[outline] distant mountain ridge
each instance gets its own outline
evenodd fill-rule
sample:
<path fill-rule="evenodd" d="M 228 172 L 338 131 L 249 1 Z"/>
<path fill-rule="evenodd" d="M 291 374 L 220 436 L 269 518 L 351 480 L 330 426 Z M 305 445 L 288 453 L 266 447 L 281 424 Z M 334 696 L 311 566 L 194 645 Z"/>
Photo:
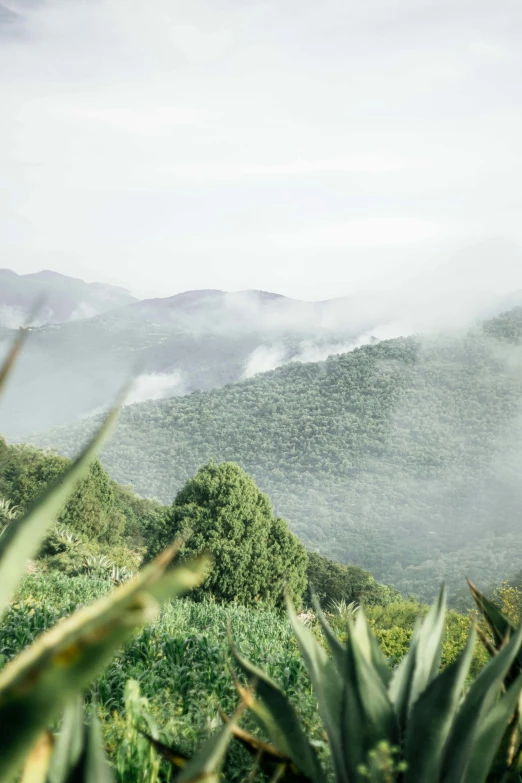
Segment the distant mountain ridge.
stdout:
<path fill-rule="evenodd" d="M 508 297 L 462 293 L 443 296 L 409 291 L 366 292 L 324 301 L 302 301 L 271 292 L 256 290 L 229 292 L 217 289 L 192 290 L 161 298 L 137 300 L 121 288 L 99 283 L 89 283 L 48 270 L 21 276 L 10 270 L 0 270 L 0 353 L 14 336 L 10 330 L 25 322 L 35 302 L 43 294 L 47 299 L 8 388 L 0 413 L 0 431 L 13 437 L 73 422 L 107 405 L 117 394 L 123 383 L 140 368 L 131 402 L 175 396 L 222 387 L 291 362 L 314 362 L 353 350 L 357 346 L 406 335 L 462 329 L 480 317 L 495 315 L 515 304 L 522 304 L 522 291 Z"/>
<path fill-rule="evenodd" d="M 97 283 L 90 283 L 49 270 L 45 270 L 35 273 L 20 275 L 9 269 L 0 269 L 0 325 L 10 328 L 15 328 L 24 323 L 36 304 L 41 301 L 41 308 L 36 317 L 36 323 L 60 323 L 96 315 L 111 309 L 121 307 L 137 301 L 129 292 L 120 287 Z"/>

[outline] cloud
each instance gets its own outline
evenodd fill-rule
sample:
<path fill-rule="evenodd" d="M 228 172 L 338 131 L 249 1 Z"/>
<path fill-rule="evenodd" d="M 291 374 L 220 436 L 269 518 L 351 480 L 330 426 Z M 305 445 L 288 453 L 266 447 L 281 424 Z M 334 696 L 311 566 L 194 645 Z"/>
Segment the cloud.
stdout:
<path fill-rule="evenodd" d="M 99 310 L 98 308 L 87 302 L 81 302 L 70 314 L 67 320 L 78 320 L 92 317 L 98 314 Z"/>
<path fill-rule="evenodd" d="M 243 376 L 244 380 L 258 374 L 273 370 L 287 362 L 287 350 L 284 346 L 278 345 L 272 346 L 264 345 L 260 345 L 252 352 L 247 361 Z"/>
<path fill-rule="evenodd" d="M 7 305 L 0 305 L 0 325 L 10 329 L 16 329 L 25 323 L 27 316 L 27 312 L 22 309 Z"/>
<path fill-rule="evenodd" d="M 335 341 L 307 339 L 300 341 L 296 351 L 280 343 L 272 345 L 260 345 L 250 354 L 244 370 L 243 379 L 249 378 L 261 373 L 270 371 L 292 362 L 320 362 L 325 360 L 330 356 L 348 353 L 361 346 L 378 342 L 380 338 L 378 338 L 372 334 L 364 334 L 356 339 L 340 341 Z M 386 338 L 399 336 L 394 329 L 388 331 Z"/>
<path fill-rule="evenodd" d="M 176 371 L 171 373 L 148 373 L 138 376 L 126 400 L 126 405 L 142 402 L 149 400 L 156 400 L 183 393 L 182 374 Z"/>

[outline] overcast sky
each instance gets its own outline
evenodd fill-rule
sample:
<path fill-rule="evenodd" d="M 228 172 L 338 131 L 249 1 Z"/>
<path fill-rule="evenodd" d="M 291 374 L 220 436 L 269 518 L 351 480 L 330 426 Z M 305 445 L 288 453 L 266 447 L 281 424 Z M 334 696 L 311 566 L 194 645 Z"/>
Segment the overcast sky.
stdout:
<path fill-rule="evenodd" d="M 0 39 L 0 265 L 23 273 L 47 268 L 92 280 L 122 283 L 140 295 L 166 295 L 192 288 L 260 288 L 311 299 L 401 285 L 412 277 L 431 285 L 494 288 L 500 292 L 522 287 L 522 2 L 516 0 L 62 0 L 0 0 L 0 5 L 24 14 L 23 25 L 4 22 Z"/>

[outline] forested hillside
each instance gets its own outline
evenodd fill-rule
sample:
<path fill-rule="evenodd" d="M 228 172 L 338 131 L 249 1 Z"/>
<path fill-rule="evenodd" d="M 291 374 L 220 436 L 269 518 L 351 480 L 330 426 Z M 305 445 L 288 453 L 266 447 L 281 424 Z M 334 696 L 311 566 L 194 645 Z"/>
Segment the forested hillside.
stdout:
<path fill-rule="evenodd" d="M 465 334 L 422 340 L 411 338 L 386 341 L 317 363 L 293 364 L 217 391 L 126 407 L 114 436 L 102 453 L 102 462 L 117 481 L 133 485 L 137 492 L 169 502 L 187 479 L 208 459 L 236 461 L 250 473 L 306 545 L 343 562 L 359 563 L 371 569 L 377 577 L 428 599 L 443 577 L 458 588 L 465 572 L 487 584 L 517 570 L 521 539 L 522 490 L 519 479 L 522 468 L 522 351 L 517 339 L 522 321 L 521 308 Z M 35 438 L 37 442 L 68 454 L 75 452 L 97 422 L 97 418 Z"/>
<path fill-rule="evenodd" d="M 522 294 L 515 292 L 509 297 L 484 296 L 479 302 L 463 294 L 432 299 L 424 294 L 377 292 L 313 302 L 301 301 L 265 291 L 241 291 L 199 290 L 127 304 L 131 298 L 117 288 L 92 284 L 48 272 L 22 276 L 0 269 L 0 356 L 16 335 L 4 325 L 24 322 L 40 291 L 47 295 L 20 360 L 12 375 L 0 412 L 0 432 L 15 438 L 74 422 L 85 416 L 94 415 L 114 397 L 131 373 L 138 376 L 130 402 L 139 402 L 183 395 L 196 391 L 210 391 L 295 361 L 316 362 L 383 339 L 408 335 L 418 329 L 443 328 L 445 324 L 470 325 L 478 316 L 487 317 L 502 312 L 504 299 L 521 303 Z"/>

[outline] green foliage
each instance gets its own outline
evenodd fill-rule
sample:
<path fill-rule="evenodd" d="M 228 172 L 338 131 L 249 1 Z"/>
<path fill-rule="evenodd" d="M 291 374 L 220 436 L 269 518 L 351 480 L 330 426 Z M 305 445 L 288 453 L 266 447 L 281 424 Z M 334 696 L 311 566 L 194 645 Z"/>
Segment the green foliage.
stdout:
<path fill-rule="evenodd" d="M 166 573 L 176 550 L 172 549 L 163 554 L 131 582 L 102 597 L 92 606 L 84 607 L 47 632 L 4 665 L 0 672 L 0 779 L 6 783 L 17 778 L 26 759 L 49 725 L 110 659 L 119 646 L 132 635 L 133 628 L 153 618 L 164 600 L 198 584 L 207 566 L 204 560 Z M 47 529 L 55 522 L 63 506 L 71 497 L 92 464 L 96 449 L 116 418 L 116 410 L 110 413 L 101 429 L 76 460 L 47 487 L 39 499 L 32 503 L 24 514 L 10 521 L 0 538 L 0 613 L 5 612 L 18 582 L 22 579 L 28 558 L 33 557 L 41 546 Z M 97 723 L 93 716 L 90 738 L 86 744 L 86 766 L 89 781 L 106 781 L 108 777 L 98 735 Z M 25 778 L 44 780 L 51 755 L 36 748 L 36 770 L 25 770 Z M 21 342 L 21 337 L 11 351 L 6 363 L 0 370 L 0 391 Z M 202 766 L 206 769 L 207 759 L 202 757 Z M 67 741 L 65 750 L 69 753 L 70 745 Z"/>
<path fill-rule="evenodd" d="M 326 557 L 314 552 L 309 552 L 307 573 L 308 585 L 305 599 L 308 606 L 312 606 L 312 593 L 316 596 L 320 604 L 325 607 L 344 600 L 348 603 L 355 601 L 362 601 L 366 606 L 373 605 L 386 605 L 399 596 L 399 592 L 388 586 L 380 584 L 376 581 L 371 573 L 358 566 L 348 566 L 331 561 Z"/>
<path fill-rule="evenodd" d="M 124 411 L 113 439 L 102 451 L 102 462 L 116 481 L 132 484 L 140 494 L 157 496 L 169 504 L 188 479 L 208 460 L 237 462 L 271 498 L 277 515 L 283 516 L 308 549 L 317 550 L 336 561 L 357 564 L 372 571 L 377 579 L 428 602 L 443 579 L 452 590 L 461 586 L 465 574 L 489 584 L 516 570 L 521 546 L 520 424 L 522 380 L 519 345 L 501 339 L 520 318 L 516 311 L 482 329 L 477 328 L 465 334 L 419 340 L 412 338 L 386 341 L 317 363 L 295 363 L 216 391 L 130 406 Z M 56 430 L 40 437 L 37 442 L 70 454 L 97 422 L 86 419 L 73 427 Z"/>
<path fill-rule="evenodd" d="M 54 560 L 48 559 L 47 564 L 55 568 L 62 568 L 69 574 L 80 573 L 81 563 L 86 556 L 98 556 L 100 548 L 119 565 L 128 565 L 127 560 L 131 560 L 136 568 L 136 553 L 144 550 L 145 541 L 163 524 L 167 508 L 154 501 L 136 496 L 130 488 L 120 486 L 110 479 L 98 460 L 94 460 L 86 475 L 80 482 L 59 516 L 58 527 L 79 535 L 77 548 L 63 546 L 64 542 L 51 541 L 56 532 L 49 533 L 40 555 L 49 557 L 54 554 Z M 28 509 L 39 495 L 69 467 L 71 461 L 52 453 L 42 451 L 27 445 L 8 446 L 0 436 L 0 531 L 12 515 Z M 111 552 L 120 549 L 118 558 Z"/>
<path fill-rule="evenodd" d="M 25 764 L 21 783 L 75 783 L 114 783 L 114 779 L 103 748 L 100 724 L 95 710 L 91 711 L 90 724 L 86 725 L 84 721 L 83 699 L 79 698 L 66 708 L 58 737 L 55 739 L 50 732 L 43 733 L 34 747 Z"/>
<path fill-rule="evenodd" d="M 125 526 L 125 517 L 115 506 L 113 483 L 98 460 L 94 460 L 87 473 L 75 489 L 59 516 L 59 522 L 83 534 L 91 539 L 114 543 L 120 540 Z M 69 459 L 25 445 L 16 445 L 9 447 L 4 443 L 4 447 L 0 449 L 0 493 L 19 509 L 27 510 L 34 501 L 38 497 L 67 470 L 71 463 Z"/>
<path fill-rule="evenodd" d="M 342 644 L 319 611 L 319 617 L 330 651 L 331 658 L 309 631 L 299 621 L 290 603 L 287 610 L 317 699 L 318 708 L 328 740 L 334 779 L 346 783 L 361 783 L 370 779 L 374 783 L 497 783 L 520 780 L 519 756 L 521 747 L 517 705 L 522 691 L 522 675 L 511 678 L 512 668 L 522 647 L 522 625 L 503 644 L 467 690 L 465 684 L 472 660 L 476 630 L 471 629 L 465 648 L 453 662 L 440 672 L 445 614 L 445 596 L 442 590 L 438 599 L 427 613 L 422 623 L 417 622 L 406 654 L 397 668 L 390 668 L 362 610 L 356 612 L 354 620 L 348 618 L 346 642 Z M 255 694 L 237 685 L 242 701 L 254 715 L 271 742 L 264 747 L 263 761 L 278 765 L 278 779 L 324 782 L 327 775 L 288 698 L 274 681 L 233 649 L 238 667 L 252 680 Z M 236 730 L 234 736 L 255 748 L 257 742 Z"/>
<path fill-rule="evenodd" d="M 506 580 L 493 592 L 493 601 L 497 603 L 501 611 L 509 618 L 512 623 L 517 624 L 522 622 L 522 591 L 520 587 L 511 584 Z"/>
<path fill-rule="evenodd" d="M 164 607 L 157 621 L 139 631 L 107 666 L 92 686 L 99 708 L 107 750 L 120 783 L 141 780 L 149 766 L 143 753 L 151 754 L 149 746 L 143 744 L 134 752 L 130 746 L 130 735 L 141 729 L 169 746 L 177 746 L 185 757 L 191 757 L 205 738 L 220 726 L 219 708 L 233 714 L 236 704 L 236 693 L 228 668 L 227 627 L 231 626 L 235 639 L 242 653 L 277 679 L 296 704 L 299 716 L 316 741 L 321 741 L 321 730 L 316 715 L 308 678 L 286 616 L 277 610 L 257 606 L 253 609 L 235 604 L 217 604 L 208 600 L 200 602 L 182 598 Z M 59 620 L 110 591 L 113 586 L 110 580 L 83 576 L 69 578 L 56 571 L 26 576 L 6 614 L 0 630 L 0 650 L 9 660 L 46 629 L 54 626 Z M 252 768 L 252 759 L 244 749 L 232 745 L 226 764 L 226 781 L 244 781 L 245 773 Z M 141 695 L 133 707 L 134 718 L 128 716 L 124 694 L 128 679 L 140 682 Z"/>
<path fill-rule="evenodd" d="M 177 537 L 188 539 L 180 552 L 180 558 L 192 557 L 202 552 L 210 552 L 214 565 L 199 592 L 208 593 L 218 601 L 235 601 L 246 604 L 261 602 L 274 606 L 282 606 L 285 587 L 298 603 L 306 586 L 306 570 L 307 556 L 304 548 L 282 518 L 274 517 L 268 497 L 259 491 L 254 481 L 235 463 L 215 464 L 211 462 L 201 468 L 178 494 L 170 511 L 148 550 L 149 558 Z"/>

